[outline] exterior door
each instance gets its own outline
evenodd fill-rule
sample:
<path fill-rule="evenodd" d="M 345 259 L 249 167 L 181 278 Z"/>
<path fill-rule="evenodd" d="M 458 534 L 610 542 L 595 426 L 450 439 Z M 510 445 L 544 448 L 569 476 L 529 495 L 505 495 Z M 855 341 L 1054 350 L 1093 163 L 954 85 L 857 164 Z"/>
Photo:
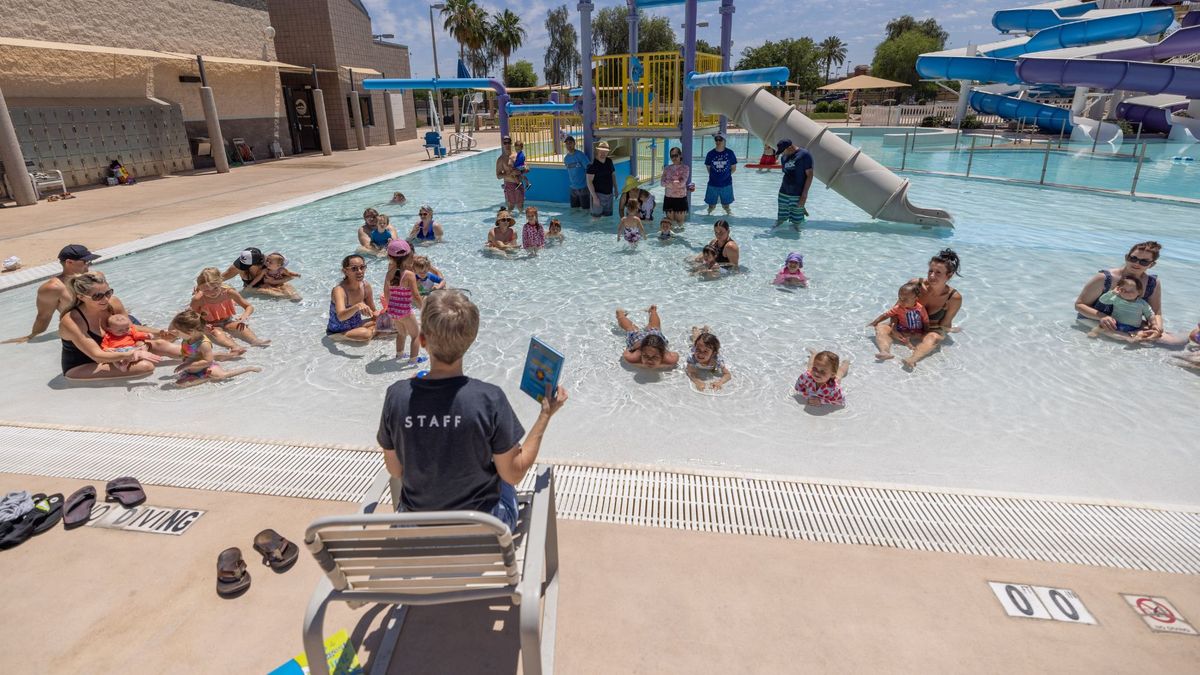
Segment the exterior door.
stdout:
<path fill-rule="evenodd" d="M 289 125 L 293 142 L 294 154 L 316 150 L 320 149 L 319 134 L 315 114 L 313 98 L 311 90 L 307 88 L 291 87 L 284 87 L 284 97 L 288 104 L 288 111 Z"/>

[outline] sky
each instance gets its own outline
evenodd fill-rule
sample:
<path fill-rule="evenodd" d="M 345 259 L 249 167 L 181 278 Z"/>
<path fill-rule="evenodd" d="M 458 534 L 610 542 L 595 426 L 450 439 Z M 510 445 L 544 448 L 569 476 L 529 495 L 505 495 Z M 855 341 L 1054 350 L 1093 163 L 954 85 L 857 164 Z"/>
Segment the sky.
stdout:
<path fill-rule="evenodd" d="M 848 45 L 848 58 L 843 70 L 858 64 L 870 64 L 875 46 L 882 39 L 886 22 L 905 13 L 918 18 L 934 17 L 950 34 L 947 48 L 1002 40 L 989 21 L 995 10 L 1037 4 L 1040 0 L 903 0 L 895 3 L 882 0 L 862 0 L 853 3 L 840 0 L 741 0 L 733 17 L 734 64 L 744 48 L 759 45 L 766 41 L 809 36 L 818 42 L 831 34 L 839 37 Z M 409 46 L 413 77 L 428 77 L 433 75 L 428 3 L 417 0 L 362 0 L 371 15 L 375 33 L 394 33 L 395 41 Z M 543 56 L 550 39 L 543 26 L 549 10 L 566 3 L 578 32 L 577 0 L 526 0 L 520 3 L 493 2 L 487 0 L 477 2 L 491 13 L 508 8 L 520 15 L 527 32 L 526 43 L 510 60 L 529 59 L 542 82 Z M 435 10 L 439 64 L 443 76 L 454 76 L 458 47 L 452 36 L 441 30 L 442 21 Z M 698 29 L 698 37 L 716 45 L 720 41 L 718 2 L 699 3 L 699 21 L 709 21 L 710 27 Z M 682 37 L 683 5 L 647 10 L 650 15 L 671 17 L 678 36 Z M 625 6 L 620 0 L 592 0 L 596 10 L 611 6 Z"/>

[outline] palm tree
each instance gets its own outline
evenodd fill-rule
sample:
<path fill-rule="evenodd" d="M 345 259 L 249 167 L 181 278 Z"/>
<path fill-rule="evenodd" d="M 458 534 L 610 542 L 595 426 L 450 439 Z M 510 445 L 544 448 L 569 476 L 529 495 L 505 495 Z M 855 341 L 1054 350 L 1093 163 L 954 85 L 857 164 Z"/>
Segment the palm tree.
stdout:
<path fill-rule="evenodd" d="M 460 45 L 460 60 L 466 60 L 466 49 L 479 50 L 486 42 L 487 12 L 478 6 L 474 0 L 446 0 L 445 6 L 440 12 L 444 19 L 443 28 L 453 36 Z"/>
<path fill-rule="evenodd" d="M 824 64 L 825 72 L 825 80 L 828 84 L 831 69 L 834 65 L 841 66 L 845 62 L 847 54 L 847 49 L 845 43 L 839 38 L 835 36 L 831 36 L 824 39 L 818 46 L 818 62 Z"/>
<path fill-rule="evenodd" d="M 501 56 L 503 60 L 503 68 L 501 72 L 501 81 L 507 85 L 506 79 L 508 60 L 512 53 L 521 47 L 527 31 L 520 25 L 520 17 L 508 9 L 494 17 L 491 28 L 492 46 Z"/>

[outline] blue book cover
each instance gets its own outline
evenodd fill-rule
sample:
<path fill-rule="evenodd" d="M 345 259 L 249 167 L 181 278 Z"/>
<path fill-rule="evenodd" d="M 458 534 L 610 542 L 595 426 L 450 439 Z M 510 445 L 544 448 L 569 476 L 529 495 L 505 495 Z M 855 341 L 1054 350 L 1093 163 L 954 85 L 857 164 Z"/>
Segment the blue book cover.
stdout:
<path fill-rule="evenodd" d="M 540 403 L 545 396 L 546 384 L 550 385 L 551 396 L 556 391 L 561 374 L 564 360 L 564 356 L 534 336 L 531 341 L 523 372 L 520 389 Z"/>

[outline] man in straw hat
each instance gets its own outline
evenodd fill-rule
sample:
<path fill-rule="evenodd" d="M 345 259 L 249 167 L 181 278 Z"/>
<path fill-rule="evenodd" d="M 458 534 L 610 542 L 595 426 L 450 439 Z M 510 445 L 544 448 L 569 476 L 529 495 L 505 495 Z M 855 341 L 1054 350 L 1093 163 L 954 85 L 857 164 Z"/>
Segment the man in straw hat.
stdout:
<path fill-rule="evenodd" d="M 613 204 L 615 193 L 615 167 L 612 161 L 608 156 L 610 148 L 607 142 L 601 141 L 594 146 L 594 159 L 587 169 L 587 183 L 590 199 L 590 213 L 593 217 L 608 216 L 613 215 Z"/>

